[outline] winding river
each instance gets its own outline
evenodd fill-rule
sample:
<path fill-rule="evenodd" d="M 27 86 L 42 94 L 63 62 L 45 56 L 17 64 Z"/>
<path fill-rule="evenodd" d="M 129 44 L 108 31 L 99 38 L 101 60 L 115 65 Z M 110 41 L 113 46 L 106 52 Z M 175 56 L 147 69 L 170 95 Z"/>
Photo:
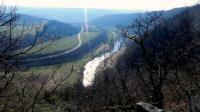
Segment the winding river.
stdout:
<path fill-rule="evenodd" d="M 93 83 L 95 77 L 95 73 L 97 68 L 101 63 L 102 62 L 106 59 L 109 58 L 110 55 L 120 50 L 122 42 L 122 40 L 117 41 L 115 42 L 113 50 L 110 52 L 105 53 L 100 56 L 95 58 L 87 63 L 84 67 L 83 76 L 83 85 L 86 87 L 91 86 Z"/>

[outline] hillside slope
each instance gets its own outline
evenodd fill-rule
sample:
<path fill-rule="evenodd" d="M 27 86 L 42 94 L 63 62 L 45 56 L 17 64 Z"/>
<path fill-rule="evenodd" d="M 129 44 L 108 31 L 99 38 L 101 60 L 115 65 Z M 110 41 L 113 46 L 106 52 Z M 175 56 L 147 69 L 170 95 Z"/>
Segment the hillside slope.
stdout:
<path fill-rule="evenodd" d="M 73 36 L 77 34 L 80 32 L 81 28 L 82 27 L 72 25 L 70 24 L 58 21 L 45 19 L 33 16 L 21 14 L 19 14 L 19 17 L 17 21 L 17 27 L 16 32 L 24 27 L 26 31 L 32 30 L 26 36 L 26 37 L 21 40 L 20 48 L 22 47 L 26 47 L 28 46 L 34 41 L 35 37 L 34 35 L 37 29 L 38 34 L 42 37 L 40 37 L 45 43 L 45 41 L 56 40 L 62 38 L 72 38 L 76 36 Z M 25 26 L 21 25 L 24 24 L 25 24 Z"/>
<path fill-rule="evenodd" d="M 38 17 L 54 20 L 60 21 L 68 23 L 83 23 L 84 21 L 84 9 L 80 8 L 35 8 L 19 7 L 18 10 L 18 12 L 22 14 L 26 14 Z M 128 13 L 133 12 L 133 11 L 125 10 L 116 10 L 98 9 L 87 9 L 88 19 L 92 19 L 106 15 L 113 14 L 124 13 Z M 142 12 L 140 11 L 134 11 L 135 12 Z"/>
<path fill-rule="evenodd" d="M 106 27 L 111 26 L 115 26 L 119 24 L 123 25 L 127 25 L 134 21 L 135 18 L 139 16 L 145 16 L 145 15 L 144 11 L 143 13 L 137 13 L 121 14 L 112 14 L 106 15 L 92 19 L 90 20 L 90 24 L 96 26 Z M 183 8 L 177 8 L 175 9 L 170 10 L 166 11 L 165 11 L 163 15 L 166 17 L 171 17 L 183 11 L 185 9 Z M 150 12 L 153 13 L 155 12 Z"/>
<path fill-rule="evenodd" d="M 80 32 L 81 28 L 80 27 L 76 27 L 70 24 L 65 23 L 63 22 L 52 20 L 53 21 L 48 21 L 46 24 L 45 34 L 47 35 L 51 35 L 50 36 L 54 38 L 52 39 L 59 38 L 60 38 L 74 35 Z"/>
<path fill-rule="evenodd" d="M 48 19 L 41 18 L 29 15 L 22 14 L 18 14 L 18 18 L 19 17 L 17 21 L 19 23 L 31 24 L 35 24 L 44 23 L 48 21 Z"/>
<path fill-rule="evenodd" d="M 167 111 L 193 111 L 195 112 L 200 110 L 199 106 L 200 100 L 195 100 L 200 98 L 199 88 L 200 82 L 200 49 L 199 45 L 200 39 L 200 23 L 199 25 L 200 17 L 199 18 L 200 10 L 200 4 L 186 9 L 179 12 L 175 9 L 170 13 L 168 11 L 164 13 L 163 17 L 157 16 L 149 16 L 139 20 L 133 26 L 125 27 L 127 31 L 131 31 L 124 37 L 129 38 L 128 43 L 124 49 L 113 56 L 108 60 L 105 61 L 96 73 L 93 87 L 101 91 L 103 95 L 99 95 L 95 93 L 92 97 L 108 98 L 103 94 L 107 94 L 117 99 L 112 105 L 120 105 L 118 102 L 118 98 L 124 98 L 120 103 L 129 102 L 126 106 L 142 100 L 144 102 L 150 102 L 156 106 Z M 99 99 L 91 99 L 88 104 L 94 101 L 97 107 L 105 102 L 96 103 Z"/>

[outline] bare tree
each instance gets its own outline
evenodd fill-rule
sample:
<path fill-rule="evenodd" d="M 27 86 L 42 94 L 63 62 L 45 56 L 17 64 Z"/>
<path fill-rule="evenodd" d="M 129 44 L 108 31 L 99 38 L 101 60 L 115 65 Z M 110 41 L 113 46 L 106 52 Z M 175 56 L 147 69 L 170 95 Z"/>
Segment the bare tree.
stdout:
<path fill-rule="evenodd" d="M 60 105 L 62 100 L 58 100 L 61 102 L 55 108 L 55 103 L 52 104 L 52 101 L 48 98 L 63 86 L 62 85 L 71 75 L 73 68 L 69 71 L 68 75 L 63 75 L 59 77 L 55 75 L 59 68 L 59 65 L 54 71 L 53 69 L 52 73 L 45 77 L 41 74 L 36 74 L 34 73 L 30 74 L 26 74 L 22 69 L 24 66 L 20 62 L 20 57 L 26 55 L 30 51 L 36 46 L 43 43 L 43 35 L 45 31 L 45 27 L 43 28 L 39 27 L 35 27 L 35 25 L 26 25 L 25 23 L 21 23 L 17 21 L 19 17 L 16 13 L 16 8 L 8 8 L 1 4 L 0 11 L 0 71 L 0 112 L 7 112 L 14 111 L 27 112 L 31 111 L 33 112 L 37 111 L 41 111 L 45 109 L 50 109 L 59 110 Z M 36 53 L 49 46 L 53 42 L 49 42 L 51 43 L 42 47 L 38 50 L 28 54 L 30 55 Z M 31 38 L 31 40 L 25 48 L 21 46 L 27 38 Z M 47 92 L 47 88 L 50 83 L 52 85 L 51 89 Z"/>
<path fill-rule="evenodd" d="M 132 25 L 126 27 L 122 27 L 121 29 L 123 36 L 131 40 L 133 40 L 138 47 L 138 49 L 133 50 L 138 50 L 142 51 L 140 52 L 136 59 L 131 59 L 132 57 L 128 58 L 134 61 L 131 62 L 129 61 L 136 72 L 135 74 L 139 77 L 152 96 L 153 97 L 149 100 L 154 102 L 158 107 L 163 108 L 164 102 L 164 95 L 168 89 L 169 84 L 171 88 L 177 88 L 174 86 L 178 85 L 179 90 L 176 92 L 183 93 L 186 98 L 186 102 L 188 102 L 189 110 L 192 111 L 191 97 L 193 93 L 198 94 L 197 90 L 198 90 L 195 84 L 195 80 L 197 80 L 199 76 L 197 74 L 199 73 L 198 69 L 199 59 L 199 36 L 197 36 L 198 31 L 193 28 L 195 25 L 194 21 L 194 17 L 188 9 L 187 9 L 180 14 L 179 14 L 169 20 L 164 18 L 161 13 L 150 13 L 146 16 L 137 18 Z M 176 84 L 172 81 L 170 80 L 175 80 Z M 195 72 L 190 71 L 193 69 Z M 173 19 L 173 21 L 170 20 Z"/>

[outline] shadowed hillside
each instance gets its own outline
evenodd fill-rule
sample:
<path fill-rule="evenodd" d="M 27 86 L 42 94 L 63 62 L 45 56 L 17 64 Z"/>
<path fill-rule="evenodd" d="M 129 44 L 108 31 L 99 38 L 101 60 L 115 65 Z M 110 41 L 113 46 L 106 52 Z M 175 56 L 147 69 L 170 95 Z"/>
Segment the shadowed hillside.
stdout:
<path fill-rule="evenodd" d="M 200 49 L 199 45 L 200 39 L 200 27 L 199 20 L 200 6 L 198 5 L 192 7 L 184 8 L 180 12 L 175 14 L 167 12 L 171 16 L 166 15 L 166 12 L 158 12 L 148 13 L 144 16 L 135 17 L 137 18 L 127 26 L 125 25 L 119 28 L 123 37 L 125 37 L 126 42 L 125 46 L 122 50 L 103 62 L 99 67 L 92 85 L 83 92 L 84 96 L 92 92 L 91 96 L 84 99 L 83 106 L 87 102 L 88 106 L 87 110 L 94 108 L 94 110 L 99 111 L 112 109 L 115 111 L 121 110 L 122 111 L 130 111 L 135 109 L 132 107 L 137 102 L 143 101 L 144 102 L 148 102 L 158 107 L 167 111 L 180 111 L 197 112 L 200 110 L 199 103 L 200 105 L 199 98 L 200 85 L 199 81 L 200 77 L 200 65 L 199 61 L 200 55 Z M 177 12 L 176 9 L 171 12 Z"/>

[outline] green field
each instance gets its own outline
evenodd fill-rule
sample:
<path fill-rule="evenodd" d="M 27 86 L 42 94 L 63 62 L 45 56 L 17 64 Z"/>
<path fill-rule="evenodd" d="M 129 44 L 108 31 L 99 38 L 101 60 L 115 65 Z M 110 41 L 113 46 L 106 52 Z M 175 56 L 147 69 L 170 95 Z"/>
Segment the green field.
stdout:
<path fill-rule="evenodd" d="M 71 75 L 66 82 L 67 84 L 72 85 L 76 83 L 80 77 L 81 71 L 81 70 L 87 62 L 91 60 L 92 59 L 90 55 L 88 54 L 87 54 L 83 56 L 84 57 L 75 61 L 66 63 L 59 65 L 59 68 L 57 72 L 56 73 L 59 78 L 60 73 L 61 74 L 63 74 L 67 76 L 70 72 L 73 65 L 73 71 Z M 36 74 L 41 74 L 46 75 L 50 74 L 54 71 L 57 66 L 58 65 L 53 65 L 49 66 L 35 67 L 33 67 L 25 73 L 27 74 L 31 74 L 32 72 Z"/>
<path fill-rule="evenodd" d="M 33 55 L 40 55 L 49 54 L 53 53 L 60 52 L 67 50 L 69 50 L 73 48 L 78 45 L 78 39 L 76 34 L 75 36 L 62 38 L 60 39 L 54 40 L 56 41 L 51 41 L 45 42 L 36 46 L 30 51 L 27 53 L 30 54 L 37 51 L 46 46 L 48 46 L 48 47 L 44 49 L 39 52 L 38 52 Z M 99 32 L 91 32 L 85 33 L 87 32 L 82 32 L 81 35 L 82 44 L 84 44 L 95 38 L 97 38 L 97 36 L 101 33 Z M 27 49 L 26 47 L 25 49 Z"/>
<path fill-rule="evenodd" d="M 46 46 L 48 46 L 48 47 L 44 49 L 39 52 L 38 52 L 33 55 L 38 55 L 38 54 L 40 55 L 53 53 L 62 51 L 71 49 L 75 47 L 78 43 L 78 39 L 76 34 L 75 36 L 71 37 L 67 37 L 55 40 L 56 41 L 51 41 L 45 42 L 34 47 L 29 53 L 35 52 Z"/>
<path fill-rule="evenodd" d="M 82 44 L 84 44 L 88 42 L 93 39 L 97 38 L 100 33 L 101 32 L 82 32 L 80 36 L 81 36 Z"/>

